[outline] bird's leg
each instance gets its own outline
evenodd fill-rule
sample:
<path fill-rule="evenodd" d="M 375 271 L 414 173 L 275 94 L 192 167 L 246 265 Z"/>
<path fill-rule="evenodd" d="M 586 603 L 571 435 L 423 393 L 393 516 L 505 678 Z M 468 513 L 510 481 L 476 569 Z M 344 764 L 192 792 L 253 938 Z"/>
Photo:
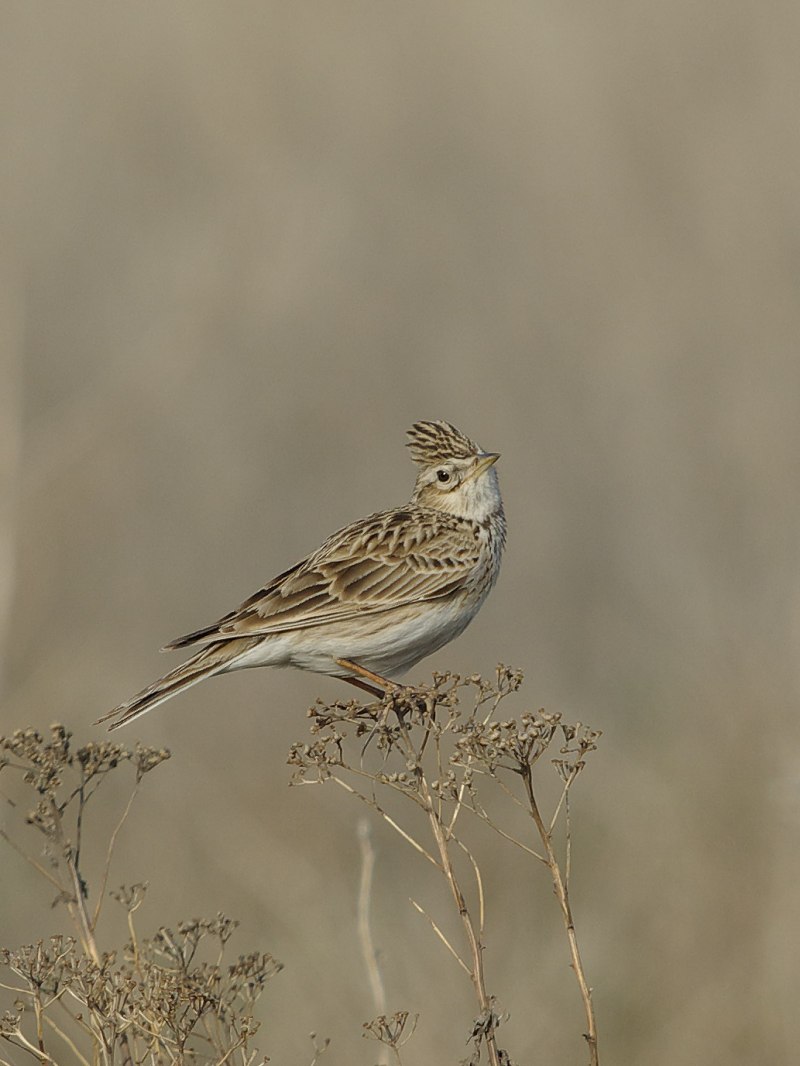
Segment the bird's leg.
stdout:
<path fill-rule="evenodd" d="M 344 675 L 335 675 L 340 679 L 353 685 L 363 691 L 367 692 L 373 696 L 379 698 L 385 695 L 383 691 L 357 678 Z"/>
<path fill-rule="evenodd" d="M 389 692 L 396 691 L 402 687 L 383 677 L 348 659 L 336 659 L 337 664 L 347 670 L 360 675 L 360 677 L 338 675 L 344 680 L 378 697 L 382 697 Z M 375 724 L 369 734 L 361 754 L 362 759 L 372 739 L 379 727 L 385 727 L 388 715 L 388 709 L 384 708 L 381 713 L 376 719 Z M 402 725 L 402 712 L 395 707 L 399 720 Z M 368 683 L 361 678 L 367 678 L 372 684 Z M 376 684 L 383 688 L 375 688 Z"/>
<path fill-rule="evenodd" d="M 361 688 L 381 696 L 387 692 L 396 690 L 401 686 L 381 676 L 350 660 L 342 658 L 336 660 L 336 664 L 353 673 L 380 687 L 380 691 L 363 683 L 359 683 L 354 677 L 343 677 L 342 679 L 354 684 Z"/>

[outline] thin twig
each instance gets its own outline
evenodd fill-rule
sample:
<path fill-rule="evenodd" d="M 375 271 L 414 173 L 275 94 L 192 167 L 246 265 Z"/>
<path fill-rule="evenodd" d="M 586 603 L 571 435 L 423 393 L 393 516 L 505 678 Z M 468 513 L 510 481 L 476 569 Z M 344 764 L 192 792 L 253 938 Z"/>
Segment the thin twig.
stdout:
<path fill-rule="evenodd" d="M 96 929 L 109 878 L 111 862 L 118 834 L 127 818 L 139 788 L 138 781 L 133 789 L 122 815 L 112 833 L 110 837 L 96 905 L 91 922 L 92 932 Z"/>
<path fill-rule="evenodd" d="M 557 804 L 555 808 L 549 824 L 549 832 L 552 833 L 563 805 L 567 801 L 569 790 L 577 776 L 578 770 L 574 768 L 564 782 L 563 788 Z"/>
<path fill-rule="evenodd" d="M 54 887 L 63 894 L 64 888 L 60 881 L 24 851 L 4 830 L 0 829 L 0 837 L 7 843 L 43 877 Z"/>
<path fill-rule="evenodd" d="M 409 900 L 419 913 L 427 919 L 436 934 L 457 962 L 468 976 L 472 979 L 472 972 L 469 967 L 454 948 L 441 929 L 433 919 L 415 899 L 409 897 Z"/>
<path fill-rule="evenodd" d="M 6 1038 L 12 1045 L 26 1051 L 39 1060 L 40 1063 L 52 1063 L 56 1066 L 58 1066 L 57 1061 L 44 1051 L 39 1049 L 29 1041 L 18 1028 L 12 1035 L 20 1042 L 16 1044 L 9 1034 Z"/>
<path fill-rule="evenodd" d="M 45 1014 L 44 1020 L 70 1049 L 77 1060 L 84 1066 L 91 1066 L 90 1062 L 80 1051 L 75 1043 L 52 1019 L 49 1015 Z"/>
<path fill-rule="evenodd" d="M 30 988 L 19 988 L 0 982 L 0 988 L 11 992 L 21 996 L 26 996 L 30 994 Z"/>
<path fill-rule="evenodd" d="M 439 862 L 420 844 L 411 835 L 407 833 L 381 808 L 373 801 L 359 792 L 342 779 L 335 776 L 331 778 L 346 791 L 372 808 L 405 840 L 424 857 L 436 867 L 441 870 Z"/>
<path fill-rule="evenodd" d="M 485 924 L 485 899 L 483 886 L 483 882 L 479 867 L 470 849 L 459 839 L 454 837 L 455 842 L 458 844 L 466 855 L 472 867 L 475 878 L 478 895 L 479 915 L 479 928 L 480 936 L 483 936 Z"/>
<path fill-rule="evenodd" d="M 510 834 L 495 822 L 491 818 L 485 810 L 473 798 L 473 803 L 464 805 L 467 810 L 471 812 L 499 835 L 545 865 L 547 865 L 547 858 L 543 855 Z"/>

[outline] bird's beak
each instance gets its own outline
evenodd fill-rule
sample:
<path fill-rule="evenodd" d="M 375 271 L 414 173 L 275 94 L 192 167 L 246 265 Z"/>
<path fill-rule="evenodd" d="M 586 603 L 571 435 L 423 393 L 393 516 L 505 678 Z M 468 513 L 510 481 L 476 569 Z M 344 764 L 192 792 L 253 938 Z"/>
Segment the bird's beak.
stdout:
<path fill-rule="evenodd" d="M 477 477 L 494 464 L 500 457 L 500 453 L 482 453 L 476 457 L 477 461 L 473 469 L 465 480 L 469 480 L 473 478 Z"/>

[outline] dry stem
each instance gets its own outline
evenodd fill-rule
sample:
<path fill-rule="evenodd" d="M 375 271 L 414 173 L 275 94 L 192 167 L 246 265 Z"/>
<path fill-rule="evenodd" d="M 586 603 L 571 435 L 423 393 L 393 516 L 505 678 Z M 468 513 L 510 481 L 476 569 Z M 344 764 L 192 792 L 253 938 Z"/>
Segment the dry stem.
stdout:
<path fill-rule="evenodd" d="M 553 844 L 552 829 L 546 826 L 542 817 L 535 797 L 531 766 L 528 764 L 522 768 L 521 773 L 530 808 L 530 812 L 545 850 L 547 864 L 552 878 L 554 891 L 562 914 L 568 941 L 572 967 L 576 975 L 585 1012 L 587 1031 L 584 1035 L 589 1049 L 591 1066 L 599 1066 L 597 1031 L 591 992 L 586 976 L 579 949 L 569 897 L 569 873 L 563 876 Z"/>
<path fill-rule="evenodd" d="M 478 1063 L 484 1046 L 490 1066 L 504 1066 L 512 1060 L 497 1047 L 496 1031 L 503 1018 L 488 990 L 484 965 L 484 893 L 480 866 L 469 846 L 454 831 L 462 811 L 470 811 L 480 822 L 548 868 L 561 911 L 585 1013 L 591 1066 L 598 1066 L 597 1031 L 590 991 L 579 950 L 569 898 L 570 852 L 569 791 L 600 735 L 582 726 L 563 724 L 560 715 L 526 711 L 518 720 L 499 721 L 495 716 L 501 701 L 520 687 L 521 674 L 500 666 L 495 685 L 474 676 L 463 681 L 453 675 L 438 675 L 432 685 L 414 689 L 394 689 L 378 704 L 363 706 L 353 701 L 312 708 L 314 741 L 294 745 L 289 760 L 297 769 L 293 780 L 297 783 L 321 783 L 332 779 L 373 810 L 421 855 L 440 869 L 459 917 L 467 947 L 463 953 L 449 940 L 436 920 L 417 901 L 411 901 L 471 981 L 480 1011 L 470 1037 L 476 1047 L 469 1063 Z M 562 780 L 561 793 L 548 820 L 543 818 L 534 794 L 533 767 L 556 740 L 563 738 L 558 757 L 552 760 Z M 537 851 L 506 826 L 482 793 L 492 783 L 518 808 L 534 820 L 543 848 Z M 436 847 L 422 843 L 404 820 L 388 813 L 379 801 L 381 789 L 410 801 L 423 811 Z M 464 854 L 474 877 L 475 907 L 468 902 L 456 859 Z M 562 871 L 554 844 L 554 831 L 561 820 L 566 823 L 567 861 Z M 473 709 L 465 712 L 459 705 L 460 696 L 468 687 L 476 690 Z M 348 734 L 355 728 L 354 744 L 369 736 L 358 757 L 353 756 Z M 369 746 L 382 760 L 374 769 L 364 764 Z M 523 778 L 524 790 L 511 787 L 516 776 Z"/>

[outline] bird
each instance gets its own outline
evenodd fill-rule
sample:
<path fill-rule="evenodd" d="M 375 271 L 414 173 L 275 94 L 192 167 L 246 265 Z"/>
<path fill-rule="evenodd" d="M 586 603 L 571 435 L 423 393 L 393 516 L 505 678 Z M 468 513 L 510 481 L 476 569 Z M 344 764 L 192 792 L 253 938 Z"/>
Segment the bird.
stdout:
<path fill-rule="evenodd" d="M 241 669 L 263 666 L 291 666 L 337 677 L 377 697 L 401 686 L 393 679 L 461 634 L 477 613 L 497 580 L 506 539 L 506 522 L 496 469 L 499 453 L 485 451 L 450 422 L 417 420 L 407 433 L 411 458 L 418 470 L 411 499 L 407 505 L 375 513 L 335 531 L 316 551 L 275 577 L 237 607 L 217 621 L 168 643 L 161 651 L 197 648 L 191 657 L 97 720 L 115 730 L 209 677 Z"/>

